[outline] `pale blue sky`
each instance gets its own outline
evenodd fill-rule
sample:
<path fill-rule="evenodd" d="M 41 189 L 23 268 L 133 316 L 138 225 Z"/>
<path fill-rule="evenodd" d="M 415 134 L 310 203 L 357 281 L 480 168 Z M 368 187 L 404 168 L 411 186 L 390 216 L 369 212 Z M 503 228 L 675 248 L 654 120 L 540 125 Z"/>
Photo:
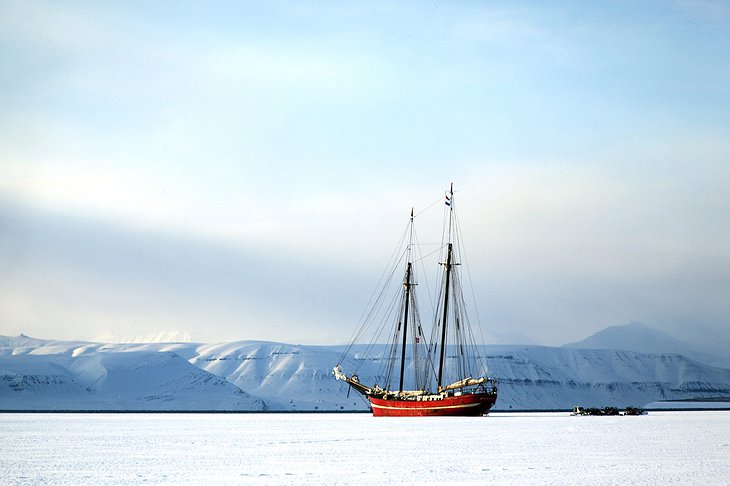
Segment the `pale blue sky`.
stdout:
<path fill-rule="evenodd" d="M 468 239 L 482 320 L 496 339 L 558 344 L 576 340 L 604 327 L 636 320 L 686 338 L 727 343 L 730 326 L 730 71 L 730 7 L 724 2 L 358 2 L 18 2 L 0 3 L 0 334 L 28 333 L 42 337 L 87 339 L 106 333 L 129 335 L 184 329 L 196 340 L 264 339 L 328 344 L 347 339 L 412 206 L 426 207 L 454 180 Z"/>

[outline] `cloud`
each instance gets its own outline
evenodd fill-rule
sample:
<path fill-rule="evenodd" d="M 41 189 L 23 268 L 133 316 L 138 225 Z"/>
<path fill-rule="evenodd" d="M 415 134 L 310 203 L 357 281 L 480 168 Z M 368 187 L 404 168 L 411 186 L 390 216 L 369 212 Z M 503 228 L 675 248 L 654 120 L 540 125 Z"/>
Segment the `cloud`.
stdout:
<path fill-rule="evenodd" d="M 142 231 L 57 214 L 41 214 L 5 200 L 0 221 L 3 231 L 0 261 L 5 276 L 1 283 L 3 300 L 1 321 L 6 333 L 26 332 L 48 337 L 89 338 L 101 334 L 144 334 L 173 328 L 189 332 L 198 340 L 266 339 L 305 342 L 340 341 L 343 337 L 329 337 L 328 332 L 342 317 L 341 293 L 349 287 L 353 274 L 339 276 L 335 270 L 319 263 L 299 260 L 299 256 L 290 254 L 279 255 L 267 248 L 242 245 L 238 247 L 159 231 Z M 332 287 L 339 289 L 340 295 L 331 294 Z"/>
<path fill-rule="evenodd" d="M 730 211 L 730 202 L 723 194 L 730 177 L 725 166 L 696 160 L 682 164 L 639 165 L 634 169 L 617 171 L 614 165 L 594 161 L 581 165 L 561 163 L 533 164 L 498 164 L 482 169 L 476 180 L 480 182 L 479 215 L 470 215 L 470 226 L 480 244 L 479 263 L 486 273 L 479 278 L 490 312 L 544 342 L 556 343 L 558 335 L 571 332 L 588 334 L 613 323 L 628 322 L 633 317 L 688 337 L 687 322 L 706 322 L 727 340 L 725 316 L 730 308 L 721 296 L 728 288 L 730 274 L 720 268 L 730 268 L 730 253 L 725 248 L 725 242 L 730 241 L 730 228 L 722 215 Z"/>

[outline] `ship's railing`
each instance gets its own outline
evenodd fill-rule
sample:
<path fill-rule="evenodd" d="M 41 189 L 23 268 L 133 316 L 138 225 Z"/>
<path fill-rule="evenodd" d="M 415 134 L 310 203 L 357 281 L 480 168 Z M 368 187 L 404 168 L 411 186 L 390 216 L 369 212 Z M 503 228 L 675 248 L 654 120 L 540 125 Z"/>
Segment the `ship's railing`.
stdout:
<path fill-rule="evenodd" d="M 482 392 L 496 392 L 497 385 L 496 380 L 490 379 L 486 377 L 481 377 L 477 379 L 469 377 L 446 386 L 439 388 L 439 392 L 449 392 L 457 390 L 460 390 L 465 393 L 473 393 L 481 391 Z"/>

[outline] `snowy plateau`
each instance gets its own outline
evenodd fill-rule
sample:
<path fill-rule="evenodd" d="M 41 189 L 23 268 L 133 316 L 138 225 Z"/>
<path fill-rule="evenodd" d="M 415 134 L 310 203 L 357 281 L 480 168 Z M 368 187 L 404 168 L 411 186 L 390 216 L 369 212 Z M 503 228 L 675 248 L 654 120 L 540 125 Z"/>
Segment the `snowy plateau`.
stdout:
<path fill-rule="evenodd" d="M 45 340 L 21 336 L 14 337 L 0 336 L 0 410 L 181 411 L 362 411 L 369 407 L 357 393 L 348 391 L 346 384 L 333 378 L 331 370 L 340 358 L 343 346 L 308 346 L 256 341 L 245 341 L 214 344 L 178 343 L 103 343 Z M 494 411 L 567 410 L 576 405 L 603 407 L 656 406 L 678 400 L 681 407 L 699 400 L 707 400 L 703 405 L 728 408 L 730 393 L 730 369 L 703 363 L 676 353 L 645 353 L 634 351 L 517 345 L 485 346 L 491 375 L 499 381 L 499 397 Z M 380 358 L 362 360 L 356 349 L 343 364 L 343 368 L 352 370 L 359 366 L 360 381 L 372 383 L 383 380 L 378 375 Z"/>

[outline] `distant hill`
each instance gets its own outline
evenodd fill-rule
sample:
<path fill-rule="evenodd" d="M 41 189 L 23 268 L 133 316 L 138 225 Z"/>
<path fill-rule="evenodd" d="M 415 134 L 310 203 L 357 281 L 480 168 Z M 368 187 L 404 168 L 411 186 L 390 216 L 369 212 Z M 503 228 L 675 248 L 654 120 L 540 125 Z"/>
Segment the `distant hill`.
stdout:
<path fill-rule="evenodd" d="M 585 339 L 577 342 L 566 344 L 562 347 L 582 349 L 600 349 L 625 350 L 648 354 L 679 354 L 699 362 L 719 367 L 730 368 L 730 357 L 722 357 L 713 355 L 698 347 L 674 338 L 663 332 L 638 322 L 633 322 L 623 325 L 609 327 L 592 335 Z"/>
<path fill-rule="evenodd" d="M 245 341 L 211 344 L 189 343 L 128 343 L 124 344 L 42 340 L 21 336 L 0 338 L 0 410 L 118 410 L 347 411 L 368 409 L 362 397 L 332 376 L 332 368 L 339 360 L 343 346 L 306 346 L 256 341 Z M 664 400 L 714 400 L 730 397 L 730 370 L 706 365 L 677 354 L 639 353 L 632 351 L 517 345 L 485 346 L 491 375 L 499 382 L 499 397 L 494 410 L 569 409 L 573 406 L 639 406 Z M 385 378 L 378 373 L 385 358 L 382 351 L 365 359 L 356 348 L 342 366 L 347 371 L 356 370 L 362 382 L 383 383 Z"/>

